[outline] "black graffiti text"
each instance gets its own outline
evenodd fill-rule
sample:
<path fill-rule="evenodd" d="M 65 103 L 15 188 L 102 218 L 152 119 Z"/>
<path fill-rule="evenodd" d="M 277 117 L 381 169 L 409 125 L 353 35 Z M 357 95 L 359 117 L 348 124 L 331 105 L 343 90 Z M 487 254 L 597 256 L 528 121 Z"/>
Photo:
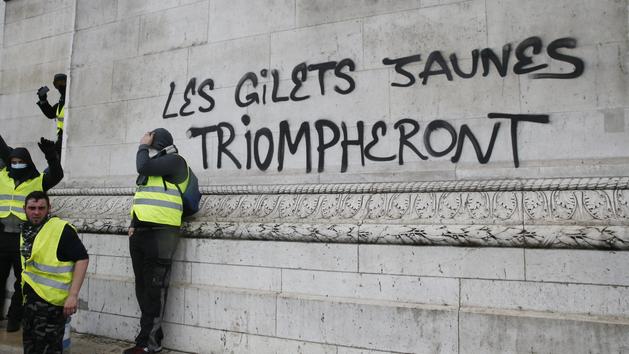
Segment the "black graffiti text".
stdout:
<path fill-rule="evenodd" d="M 536 72 L 530 76 L 535 79 L 572 79 L 583 75 L 585 65 L 582 59 L 560 52 L 569 49 L 577 48 L 577 41 L 573 38 L 560 38 L 553 41 L 546 47 L 546 53 L 552 59 L 570 64 L 573 71 L 565 72 L 547 72 L 541 73 L 536 71 L 547 69 L 550 64 L 544 63 L 534 65 L 534 56 L 543 53 L 543 40 L 539 37 L 533 36 L 524 40 L 514 48 L 509 42 L 502 47 L 501 53 L 497 54 L 489 47 L 481 50 L 475 49 L 471 52 L 471 63 L 462 68 L 456 53 L 449 54 L 448 60 L 440 50 L 430 52 L 424 62 L 423 70 L 417 74 L 423 85 L 427 85 L 431 76 L 443 76 L 449 81 L 453 81 L 454 74 L 463 79 L 473 78 L 479 71 L 479 60 L 482 71 L 482 76 L 488 76 L 492 71 L 496 71 L 501 77 L 505 77 L 509 72 L 511 56 L 514 52 L 515 58 L 512 68 L 513 74 L 520 75 Z M 390 86 L 399 87 L 408 87 L 414 85 L 417 81 L 414 74 L 408 71 L 405 66 L 409 64 L 421 62 L 422 58 L 420 54 L 396 58 L 385 58 L 381 61 L 386 65 L 393 65 L 396 72 L 403 77 L 400 81 L 393 82 Z"/>
<path fill-rule="evenodd" d="M 297 65 L 292 69 L 291 76 L 291 82 L 289 86 L 289 92 L 282 95 L 280 89 L 282 85 L 279 71 L 276 69 L 270 70 L 271 80 L 269 84 L 265 83 L 260 84 L 258 75 L 253 72 L 248 72 L 242 76 L 237 85 L 235 90 L 234 97 L 236 104 L 240 107 L 246 107 L 253 104 L 263 104 L 290 101 L 296 102 L 309 99 L 311 95 L 302 91 L 303 84 L 310 76 L 315 76 L 314 80 L 318 80 L 320 92 L 322 96 L 326 94 L 326 72 L 332 72 L 337 80 L 332 89 L 339 94 L 346 95 L 350 93 L 355 89 L 356 85 L 352 76 L 347 73 L 356 70 L 356 65 L 352 59 L 347 58 L 339 61 L 331 61 L 308 65 L 304 62 Z M 260 71 L 260 77 L 267 79 L 269 74 L 268 70 L 264 69 Z M 247 87 L 247 83 L 254 91 L 247 94 L 243 88 Z"/>
<path fill-rule="evenodd" d="M 433 120 L 422 129 L 419 121 L 408 118 L 400 119 L 392 125 L 393 130 L 383 121 L 375 122 L 368 133 L 363 121 L 357 121 L 351 132 L 345 121 L 339 124 L 327 119 L 320 119 L 312 123 L 303 121 L 293 134 L 288 120 L 280 121 L 275 136 L 270 128 L 264 127 L 254 130 L 249 129 L 251 120 L 248 115 L 243 115 L 241 121 L 246 130 L 243 136 L 246 149 L 244 168 L 248 170 L 254 167 L 262 171 L 267 171 L 276 160 L 278 171 L 282 171 L 287 153 L 294 155 L 301 151 L 304 157 L 305 171 L 311 173 L 313 166 L 313 153 L 316 153 L 316 162 L 317 172 L 324 172 L 326 157 L 333 147 L 341 148 L 341 161 L 340 172 L 347 172 L 350 156 L 350 148 L 358 153 L 360 164 L 365 167 L 365 160 L 376 162 L 395 161 L 402 166 L 408 159 L 408 153 L 422 160 L 441 157 L 454 152 L 450 159 L 452 163 L 458 162 L 462 155 L 466 142 L 470 143 L 480 164 L 489 163 L 503 121 L 496 121 L 493 125 L 490 140 L 484 149 L 468 125 L 463 123 L 458 130 L 446 120 Z M 209 134 L 216 134 L 216 169 L 223 169 L 223 157 L 228 158 L 238 170 L 243 168 L 243 163 L 230 149 L 230 145 L 235 142 L 242 143 L 242 136 L 237 139 L 234 126 L 226 121 L 218 124 L 202 127 L 191 127 L 188 131 L 188 138 L 201 137 L 202 158 L 203 168 L 208 170 L 209 162 L 207 142 Z M 519 167 L 517 132 L 520 123 L 525 122 L 546 124 L 550 121 L 548 115 L 489 113 L 486 117 L 493 119 L 507 120 L 510 126 L 509 133 L 514 166 Z M 397 153 L 381 157 L 372 151 L 382 140 L 396 140 Z M 446 133 L 445 143 L 441 140 L 438 148 L 434 144 L 434 133 L 443 129 Z M 312 149 L 313 144 L 317 149 Z"/>
<path fill-rule="evenodd" d="M 162 119 L 174 118 L 179 116 L 183 117 L 193 115 L 197 110 L 200 112 L 209 112 L 215 107 L 215 99 L 208 93 L 214 89 L 214 81 L 211 79 L 206 79 L 197 87 L 196 83 L 198 78 L 193 77 L 187 84 L 183 95 L 184 103 L 180 106 L 179 110 L 170 111 L 170 106 L 176 87 L 175 81 L 170 83 L 170 88 L 168 97 L 162 113 Z M 191 98 L 197 95 L 201 97 L 206 105 L 202 105 L 195 107 L 191 107 Z"/>

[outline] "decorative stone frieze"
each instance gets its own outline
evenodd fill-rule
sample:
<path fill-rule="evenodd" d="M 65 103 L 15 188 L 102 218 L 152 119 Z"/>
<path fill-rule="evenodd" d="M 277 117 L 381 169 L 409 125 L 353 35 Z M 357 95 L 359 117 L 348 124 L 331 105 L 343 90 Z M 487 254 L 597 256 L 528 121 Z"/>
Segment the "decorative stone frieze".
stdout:
<path fill-rule="evenodd" d="M 202 187 L 201 211 L 185 223 L 185 230 L 188 237 L 195 237 L 326 242 L 415 244 L 430 245 L 619 249 L 629 249 L 629 177 L 613 178 L 462 181 L 399 183 L 222 186 Z M 133 188 L 101 188 L 97 189 L 63 189 L 51 191 L 55 213 L 70 220 L 83 232 L 106 233 L 125 233 L 128 225 Z"/>

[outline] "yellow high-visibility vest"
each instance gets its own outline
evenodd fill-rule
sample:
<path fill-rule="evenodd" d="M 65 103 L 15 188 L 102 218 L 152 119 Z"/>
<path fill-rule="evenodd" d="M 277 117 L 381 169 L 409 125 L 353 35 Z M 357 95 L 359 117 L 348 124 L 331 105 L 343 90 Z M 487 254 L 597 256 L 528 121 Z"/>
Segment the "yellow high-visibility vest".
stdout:
<path fill-rule="evenodd" d="M 23 270 L 22 275 L 22 287 L 27 282 L 39 297 L 50 303 L 57 306 L 63 306 L 68 296 L 72 281 L 75 261 L 60 261 L 57 257 L 57 248 L 65 225 L 69 225 L 67 221 L 55 217 L 49 219 L 39 232 L 35 238 L 32 248 L 31 256 L 27 259 L 21 257 Z M 23 237 L 20 237 L 20 244 L 23 245 Z"/>
<path fill-rule="evenodd" d="M 56 125 L 58 130 L 62 129 L 65 127 L 64 126 L 65 106 L 65 105 L 61 107 L 57 106 L 56 115 Z"/>
<path fill-rule="evenodd" d="M 24 208 L 25 198 L 29 193 L 36 191 L 43 191 L 43 174 L 41 174 L 37 177 L 23 182 L 16 187 L 15 182 L 8 174 L 8 170 L 5 166 L 0 172 L 0 218 L 8 217 L 11 214 L 13 214 L 23 221 L 27 220 Z"/>
<path fill-rule="evenodd" d="M 183 204 L 180 190 L 185 191 L 189 181 L 189 173 L 184 182 L 178 184 L 174 184 L 166 181 L 160 176 L 149 176 L 146 185 L 137 186 L 133 201 L 133 205 L 131 211 L 131 218 L 135 214 L 137 218 L 142 221 L 180 227 L 182 223 Z"/>

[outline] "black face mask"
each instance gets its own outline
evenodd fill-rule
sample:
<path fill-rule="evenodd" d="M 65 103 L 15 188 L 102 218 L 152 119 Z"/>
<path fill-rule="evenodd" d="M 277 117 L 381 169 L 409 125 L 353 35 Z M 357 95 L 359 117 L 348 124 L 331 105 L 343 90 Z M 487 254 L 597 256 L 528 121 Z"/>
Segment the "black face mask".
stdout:
<path fill-rule="evenodd" d="M 32 172 L 31 173 L 32 168 L 29 166 L 25 168 L 17 169 L 15 169 L 10 166 L 9 165 L 8 173 L 9 177 L 15 180 L 21 181 L 25 180 L 27 176 L 29 176 Z"/>
<path fill-rule="evenodd" d="M 10 164 L 7 166 L 8 170 L 8 174 L 10 178 L 14 179 L 15 181 L 22 182 L 29 179 L 36 178 L 39 174 L 32 161 L 30 154 L 27 149 L 23 148 L 15 148 L 10 152 L 9 158 L 13 158 L 16 157 L 21 159 L 28 166 L 25 168 L 16 169 L 12 168 Z"/>

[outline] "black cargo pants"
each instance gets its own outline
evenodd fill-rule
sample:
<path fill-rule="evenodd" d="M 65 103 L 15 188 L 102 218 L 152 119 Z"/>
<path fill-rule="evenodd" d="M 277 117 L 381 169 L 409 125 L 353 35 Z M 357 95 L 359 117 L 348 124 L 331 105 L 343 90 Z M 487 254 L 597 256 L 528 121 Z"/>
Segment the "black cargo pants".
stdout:
<path fill-rule="evenodd" d="M 180 236 L 180 228 L 168 227 L 150 227 L 146 228 L 136 228 L 129 240 L 130 252 L 135 279 L 136 296 L 141 312 L 140 331 L 135 340 L 136 345 L 154 350 L 160 347 L 163 336 L 163 332 L 161 327 L 168 291 L 172 261 Z"/>

